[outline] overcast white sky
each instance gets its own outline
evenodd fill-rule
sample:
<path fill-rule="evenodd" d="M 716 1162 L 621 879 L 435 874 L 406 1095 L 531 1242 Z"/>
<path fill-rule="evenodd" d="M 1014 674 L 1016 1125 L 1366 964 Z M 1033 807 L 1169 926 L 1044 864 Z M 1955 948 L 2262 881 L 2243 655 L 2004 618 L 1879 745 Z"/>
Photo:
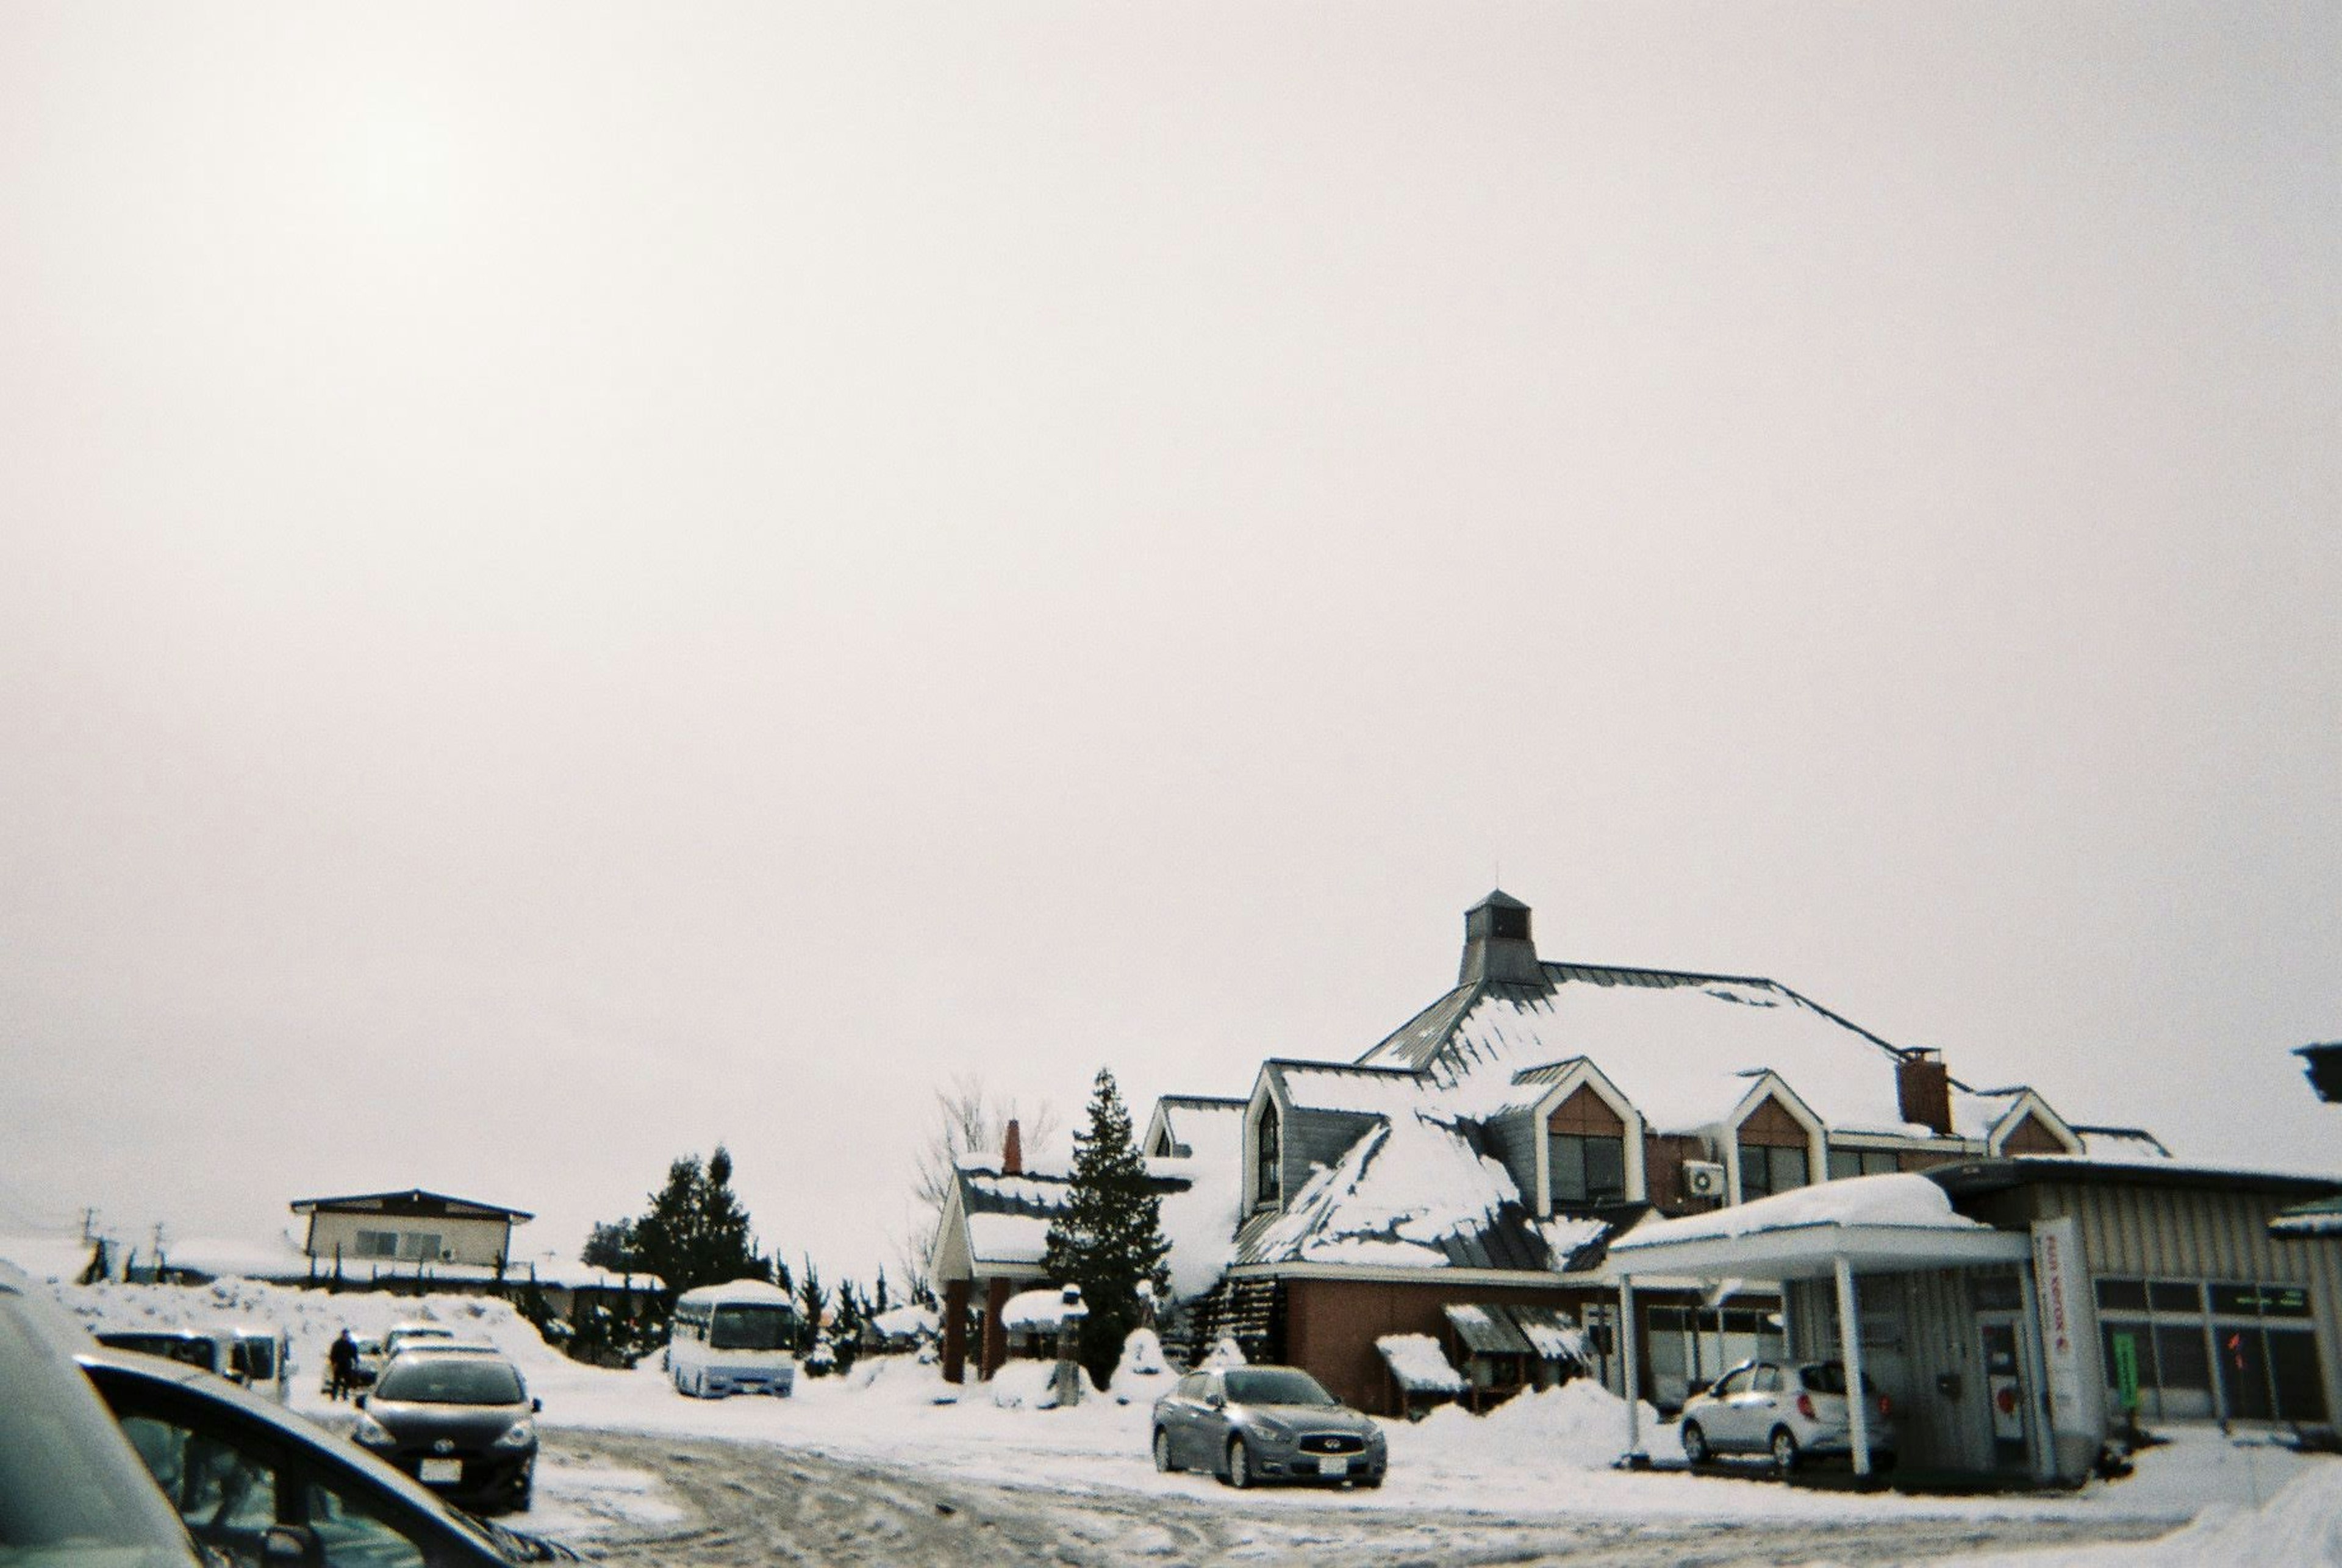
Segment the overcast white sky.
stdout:
<path fill-rule="evenodd" d="M 2072 1117 L 2149 1125 L 2189 1155 L 2342 1167 L 2342 1111 L 2316 1103 L 2289 1049 L 2342 1034 L 2341 10 L 2220 4 L 445 7 L 6 6 L 0 42 L 0 1229 L 68 1223 L 87 1203 L 126 1233 L 267 1233 L 293 1196 L 414 1183 L 538 1211 L 525 1245 L 570 1252 L 591 1220 L 634 1213 L 672 1156 L 726 1141 L 766 1240 L 864 1277 L 891 1249 L 931 1088 L 961 1073 L 1075 1114 L 1103 1064 L 1130 1094 L 1246 1092 L 1264 1055 L 1352 1057 L 1452 982 L 1464 910 L 1496 880 L 1534 904 L 1546 955 L 1768 974 L 1977 1083 L 2031 1081 Z"/>

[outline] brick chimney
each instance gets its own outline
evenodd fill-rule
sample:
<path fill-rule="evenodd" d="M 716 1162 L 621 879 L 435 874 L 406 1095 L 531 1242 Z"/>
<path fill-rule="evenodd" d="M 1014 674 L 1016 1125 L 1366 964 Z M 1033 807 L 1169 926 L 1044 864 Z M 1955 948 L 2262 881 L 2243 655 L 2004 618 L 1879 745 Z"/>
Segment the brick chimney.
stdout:
<path fill-rule="evenodd" d="M 1002 1173 L 1006 1175 L 1023 1175 L 1020 1130 L 1018 1122 L 1012 1118 L 1006 1126 L 1002 1156 Z"/>
<path fill-rule="evenodd" d="M 1937 1051 L 1914 1049 L 1904 1053 L 1897 1066 L 1897 1083 L 1899 1111 L 1904 1122 L 1925 1125 L 1937 1136 L 1949 1136 L 1953 1131 L 1947 1068 Z"/>

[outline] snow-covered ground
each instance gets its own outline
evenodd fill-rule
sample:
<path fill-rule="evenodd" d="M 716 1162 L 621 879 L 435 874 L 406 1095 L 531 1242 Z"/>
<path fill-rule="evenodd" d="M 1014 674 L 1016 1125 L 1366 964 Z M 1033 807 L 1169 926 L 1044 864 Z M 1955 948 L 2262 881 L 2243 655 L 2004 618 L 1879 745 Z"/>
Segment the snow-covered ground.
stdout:
<path fill-rule="evenodd" d="M 245 1321 L 284 1327 L 293 1342 L 295 1409 L 331 1417 L 320 1383 L 327 1343 L 343 1328 L 378 1333 L 401 1319 L 428 1318 L 498 1344 L 524 1369 L 546 1425 L 783 1444 L 832 1455 L 1022 1487 L 1085 1492 L 1103 1488 L 1210 1499 L 1222 1491 L 1208 1476 L 1156 1474 L 1148 1457 L 1149 1406 L 1171 1376 L 1126 1368 L 1110 1396 L 1092 1396 L 1074 1409 L 1045 1409 L 1046 1366 L 1014 1364 L 992 1383 L 952 1390 L 934 1367 L 903 1356 L 866 1360 L 845 1377 L 799 1378 L 795 1397 L 696 1401 L 676 1394 L 654 1363 L 628 1373 L 587 1367 L 562 1357 L 505 1303 L 482 1298 L 303 1291 L 235 1280 L 201 1287 L 58 1286 L 63 1301 L 94 1328 Z M 1516 1400 L 1483 1418 L 1446 1407 L 1418 1424 L 1392 1423 L 1390 1480 L 1379 1493 L 1346 1495 L 1345 1505 L 1362 1509 L 1472 1511 L 1660 1523 L 1910 1522 L 1990 1519 L 2197 1521 L 2164 1543 L 1992 1560 L 2044 1568 L 2137 1563 L 2342 1563 L 2342 1462 L 2303 1455 L 2265 1441 L 2231 1441 L 2208 1429 L 2177 1429 L 2171 1443 L 2141 1453 L 2134 1477 L 2047 1497 L 1923 1498 L 1810 1490 L 1687 1473 L 1623 1473 L 1609 1467 L 1623 1444 L 1624 1406 L 1602 1390 L 1584 1383 Z M 651 1475 L 606 1465 L 565 1466 L 553 1457 L 541 1475 L 535 1529 L 579 1538 L 673 1518 L 676 1506 Z M 1313 1493 L 1269 1493 L 1247 1498 L 1247 1506 L 1311 1508 L 1324 1501 Z M 1653 1453 L 1675 1456 L 1671 1427 L 1651 1433 Z"/>

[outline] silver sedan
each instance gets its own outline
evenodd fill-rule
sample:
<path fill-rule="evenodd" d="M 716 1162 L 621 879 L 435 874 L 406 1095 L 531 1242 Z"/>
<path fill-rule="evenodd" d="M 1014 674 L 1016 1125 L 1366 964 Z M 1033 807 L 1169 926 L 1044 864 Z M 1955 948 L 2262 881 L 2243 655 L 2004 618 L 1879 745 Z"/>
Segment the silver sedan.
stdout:
<path fill-rule="evenodd" d="M 1379 1487 L 1386 1472 L 1387 1455 L 1384 1434 L 1372 1418 L 1341 1404 L 1306 1372 L 1279 1365 L 1204 1370 L 1187 1374 L 1154 1405 L 1153 1452 L 1158 1470 L 1206 1469 L 1239 1489 L 1269 1480 Z"/>

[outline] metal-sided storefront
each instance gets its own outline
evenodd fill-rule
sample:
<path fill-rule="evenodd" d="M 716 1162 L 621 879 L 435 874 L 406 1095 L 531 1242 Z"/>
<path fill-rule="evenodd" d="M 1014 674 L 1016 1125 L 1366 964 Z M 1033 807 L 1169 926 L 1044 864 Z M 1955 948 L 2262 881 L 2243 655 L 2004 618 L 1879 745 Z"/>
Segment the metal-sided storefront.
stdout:
<path fill-rule="evenodd" d="M 2070 1218 L 2079 1233 L 2107 1411 L 2114 1423 L 2224 1422 L 2332 1428 L 2342 1403 L 2342 1238 L 2272 1238 L 2267 1222 L 2302 1196 L 2301 1183 L 2282 1178 L 2210 1173 L 2028 1168 L 2020 1161 L 1937 1173 L 1965 1212 L 2006 1225 Z"/>

